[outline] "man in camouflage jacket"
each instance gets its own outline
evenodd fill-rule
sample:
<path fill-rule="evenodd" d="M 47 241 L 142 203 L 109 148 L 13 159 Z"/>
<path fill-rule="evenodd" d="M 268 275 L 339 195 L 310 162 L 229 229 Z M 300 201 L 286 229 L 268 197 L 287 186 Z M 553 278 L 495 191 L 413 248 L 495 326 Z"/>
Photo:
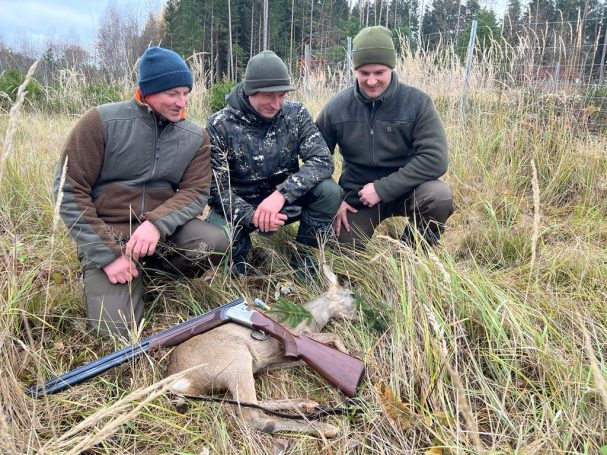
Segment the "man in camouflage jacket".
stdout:
<path fill-rule="evenodd" d="M 83 115 L 67 138 L 56 173 L 54 191 L 60 206 L 60 213 L 76 242 L 82 267 L 88 319 L 93 328 L 102 335 L 117 334 L 128 336 L 129 331 L 137 328 L 143 316 L 144 305 L 142 297 L 143 264 L 147 270 L 160 268 L 168 272 L 194 274 L 211 262 L 218 263 L 229 246 L 221 229 L 196 218 L 206 206 L 211 180 L 211 175 L 208 137 L 200 127 L 184 118 L 184 111 L 192 85 L 192 75 L 182 58 L 174 52 L 159 48 L 149 48 L 140 59 L 138 88 L 135 97 L 130 101 L 106 104 L 92 109 Z"/>
<path fill-rule="evenodd" d="M 331 177 L 334 169 L 331 155 L 306 108 L 299 103 L 285 101 L 286 92 L 293 90 L 286 65 L 273 51 L 264 51 L 249 60 L 244 81 L 238 84 L 228 97 L 227 107 L 212 115 L 206 124 L 212 146 L 211 157 L 214 179 L 211 191 L 209 222 L 222 226 L 231 226 L 233 271 L 239 275 L 246 272 L 247 255 L 251 246 L 250 234 L 257 229 L 265 233 L 271 233 L 294 221 L 300 220 L 296 241 L 307 246 L 317 246 L 318 235 L 330 227 L 341 201 L 341 190 Z"/>

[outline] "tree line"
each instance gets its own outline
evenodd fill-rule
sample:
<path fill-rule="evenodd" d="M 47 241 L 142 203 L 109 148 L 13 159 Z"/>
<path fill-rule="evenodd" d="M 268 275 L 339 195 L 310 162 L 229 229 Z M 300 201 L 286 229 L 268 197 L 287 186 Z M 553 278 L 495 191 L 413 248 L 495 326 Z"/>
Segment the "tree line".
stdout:
<path fill-rule="evenodd" d="M 77 43 L 49 43 L 44 53 L 40 77 L 42 84 L 52 84 L 60 70 L 68 68 L 82 72 L 89 81 L 101 80 L 112 83 L 134 77 L 137 58 L 147 46 L 160 45 L 174 50 L 186 58 L 196 55 L 209 81 L 236 80 L 242 78 L 248 58 L 265 48 L 270 48 L 283 58 L 295 76 L 301 75 L 306 47 L 311 51 L 308 63 L 317 68 L 342 67 L 345 57 L 346 37 L 352 37 L 363 27 L 369 25 L 384 25 L 396 32 L 398 46 L 404 43 L 413 51 L 430 51 L 450 45 L 464 59 L 473 20 L 477 20 L 476 51 L 482 53 L 497 45 L 516 48 L 523 42 L 531 42 L 541 50 L 533 64 L 551 66 L 558 60 L 564 72 L 571 66 L 582 64 L 586 78 L 604 78 L 605 50 L 607 46 L 607 3 L 603 0 L 533 0 L 525 6 L 518 0 L 509 0 L 504 16 L 498 19 L 494 11 L 480 6 L 479 0 L 358 0 L 169 0 L 161 13 L 148 15 L 143 22 L 132 11 L 111 3 L 107 8 L 98 30 L 95 45 L 89 51 Z M 34 57 L 8 48 L 0 42 L 0 71 L 14 67 L 24 72 Z"/>

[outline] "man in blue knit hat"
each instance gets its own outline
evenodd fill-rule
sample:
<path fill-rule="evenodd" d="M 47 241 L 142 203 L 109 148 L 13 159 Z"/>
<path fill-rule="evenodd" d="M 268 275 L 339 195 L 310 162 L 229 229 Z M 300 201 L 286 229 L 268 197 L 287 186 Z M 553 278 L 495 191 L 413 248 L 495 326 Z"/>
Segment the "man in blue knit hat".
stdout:
<path fill-rule="evenodd" d="M 173 51 L 156 47 L 146 50 L 140 59 L 138 86 L 134 98 L 129 101 L 102 105 L 85 112 L 67 138 L 57 169 L 54 188 L 61 215 L 77 245 L 82 268 L 88 320 L 99 335 L 118 334 L 126 336 L 137 327 L 143 316 L 143 271 L 156 269 L 172 274 L 194 275 L 210 264 L 218 264 L 229 245 L 220 229 L 197 218 L 207 204 L 211 179 L 209 140 L 205 130 L 185 119 L 185 110 L 193 83 L 192 74 L 183 59 Z"/>

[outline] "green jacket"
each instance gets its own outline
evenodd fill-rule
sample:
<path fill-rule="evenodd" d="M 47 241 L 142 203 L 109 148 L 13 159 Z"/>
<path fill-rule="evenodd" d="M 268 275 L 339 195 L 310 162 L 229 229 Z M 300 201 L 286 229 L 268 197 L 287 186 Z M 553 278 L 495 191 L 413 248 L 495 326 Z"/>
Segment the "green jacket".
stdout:
<path fill-rule="evenodd" d="M 373 182 L 376 190 L 382 201 L 389 202 L 407 194 L 422 183 L 439 178 L 447 171 L 448 149 L 445 132 L 440 118 L 430 97 L 419 89 L 398 82 L 397 76 L 393 71 L 391 82 L 383 95 L 373 101 L 360 91 L 357 84 L 338 93 L 326 104 L 317 117 L 316 123 L 331 152 L 338 146 L 343 157 L 343 168 L 339 183 L 346 193 L 345 200 L 354 207 L 362 207 L 357 193 L 366 183 Z"/>
<path fill-rule="evenodd" d="M 207 202 L 211 180 L 209 143 L 206 135 L 200 127 L 186 120 L 174 123 L 159 119 L 149 108 L 134 99 L 128 102 L 112 103 L 88 110 L 79 120 L 68 136 L 55 176 L 54 191 L 57 198 L 61 197 L 60 214 L 78 245 L 79 258 L 102 268 L 122 254 L 122 250 L 132 231 L 144 220 L 151 221 L 164 237 L 170 235 L 179 227 L 202 212 Z M 65 181 L 60 180 L 67 160 Z"/>

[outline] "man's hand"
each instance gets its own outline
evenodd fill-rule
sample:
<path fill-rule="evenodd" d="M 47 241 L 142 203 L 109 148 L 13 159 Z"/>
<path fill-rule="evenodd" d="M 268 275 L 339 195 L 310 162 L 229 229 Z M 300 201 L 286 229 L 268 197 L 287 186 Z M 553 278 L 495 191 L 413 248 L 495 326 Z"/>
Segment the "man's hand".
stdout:
<path fill-rule="evenodd" d="M 113 284 L 124 284 L 130 282 L 132 279 L 137 277 L 139 273 L 134 263 L 125 255 L 121 255 L 103 268 L 109 280 Z"/>
<path fill-rule="evenodd" d="M 277 231 L 280 227 L 284 225 L 287 218 L 286 214 L 279 213 L 286 201 L 285 197 L 277 190 L 276 190 L 262 201 L 257 208 L 252 219 L 252 223 L 262 232 L 272 232 Z"/>
<path fill-rule="evenodd" d="M 358 210 L 349 205 L 346 201 L 342 201 L 342 202 L 336 216 L 335 223 L 334 227 L 336 235 L 339 236 L 340 235 L 342 224 L 344 228 L 345 228 L 346 232 L 350 232 L 350 227 L 347 218 L 347 212 L 357 213 Z"/>
<path fill-rule="evenodd" d="M 365 185 L 358 193 L 360 200 L 362 204 L 368 207 L 372 207 L 381 201 L 381 199 L 377 193 L 374 186 L 373 181 Z"/>
<path fill-rule="evenodd" d="M 135 258 L 133 259 L 138 259 L 147 255 L 152 255 L 154 252 L 160 237 L 160 233 L 156 227 L 149 221 L 144 221 L 133 233 L 126 245 L 126 255 Z"/>

